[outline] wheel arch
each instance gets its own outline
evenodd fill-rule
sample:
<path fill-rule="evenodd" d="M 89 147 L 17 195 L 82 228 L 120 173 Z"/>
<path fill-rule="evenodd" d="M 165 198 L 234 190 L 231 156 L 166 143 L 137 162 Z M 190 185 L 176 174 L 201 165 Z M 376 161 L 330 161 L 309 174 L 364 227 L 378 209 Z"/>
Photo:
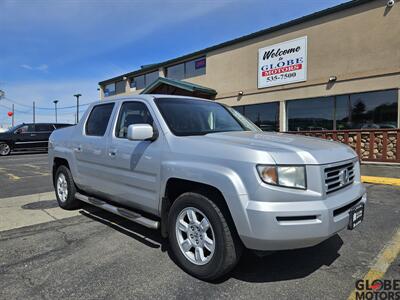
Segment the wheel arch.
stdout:
<path fill-rule="evenodd" d="M 55 179 L 56 173 L 58 168 L 63 165 L 70 169 L 70 166 L 68 160 L 64 158 L 58 157 L 54 157 L 52 170 L 52 174 L 53 186 L 55 185 Z"/>
<path fill-rule="evenodd" d="M 166 182 L 164 192 L 162 193 L 161 208 L 161 234 L 165 239 L 168 235 L 168 219 L 170 207 L 179 196 L 187 192 L 193 192 L 198 193 L 208 198 L 217 205 L 224 215 L 228 223 L 235 235 L 239 236 L 237 230 L 236 222 L 240 222 L 237 215 L 233 215 L 232 212 L 236 209 L 236 205 L 231 203 L 229 194 L 225 195 L 219 188 L 212 184 L 176 177 L 170 177 Z"/>

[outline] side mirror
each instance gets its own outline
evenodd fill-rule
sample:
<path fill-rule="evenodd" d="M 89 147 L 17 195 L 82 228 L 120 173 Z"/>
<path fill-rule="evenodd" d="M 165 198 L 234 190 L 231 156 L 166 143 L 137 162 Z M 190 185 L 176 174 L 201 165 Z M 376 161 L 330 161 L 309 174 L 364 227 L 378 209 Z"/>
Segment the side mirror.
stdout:
<path fill-rule="evenodd" d="M 17 129 L 14 133 L 15 134 L 21 134 L 22 132 L 22 130 L 21 129 Z"/>
<path fill-rule="evenodd" d="M 147 140 L 154 139 L 155 134 L 152 126 L 148 124 L 132 124 L 128 126 L 127 138 L 130 140 L 134 141 Z"/>

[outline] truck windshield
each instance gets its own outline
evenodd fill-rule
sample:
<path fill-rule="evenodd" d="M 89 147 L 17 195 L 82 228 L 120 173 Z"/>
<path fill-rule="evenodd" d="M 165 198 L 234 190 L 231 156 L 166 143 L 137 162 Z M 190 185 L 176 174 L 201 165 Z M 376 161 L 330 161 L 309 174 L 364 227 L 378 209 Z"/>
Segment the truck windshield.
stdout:
<path fill-rule="evenodd" d="M 233 109 L 219 103 L 200 100 L 180 98 L 160 98 L 155 100 L 156 104 L 168 126 L 173 133 L 178 136 L 201 135 L 212 133 L 234 131 L 260 131 L 260 129 L 239 113 Z"/>

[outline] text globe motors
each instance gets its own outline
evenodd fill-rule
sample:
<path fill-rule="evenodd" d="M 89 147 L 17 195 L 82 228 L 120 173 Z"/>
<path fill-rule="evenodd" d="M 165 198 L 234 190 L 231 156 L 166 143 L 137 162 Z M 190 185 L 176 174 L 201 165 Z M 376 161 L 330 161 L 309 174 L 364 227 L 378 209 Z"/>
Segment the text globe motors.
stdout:
<path fill-rule="evenodd" d="M 258 88 L 263 88 L 308 80 L 307 79 L 307 36 L 306 36 L 277 44 L 259 49 L 258 54 Z"/>

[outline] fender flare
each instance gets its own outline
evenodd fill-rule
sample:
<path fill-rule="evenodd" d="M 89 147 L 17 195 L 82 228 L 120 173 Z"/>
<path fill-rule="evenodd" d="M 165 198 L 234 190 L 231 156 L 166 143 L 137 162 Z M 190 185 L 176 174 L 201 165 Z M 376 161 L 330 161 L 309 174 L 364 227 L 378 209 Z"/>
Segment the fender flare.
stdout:
<path fill-rule="evenodd" d="M 245 211 L 248 203 L 247 191 L 239 175 L 233 170 L 224 166 L 206 163 L 199 163 L 191 161 L 186 162 L 182 161 L 176 162 L 166 162 L 162 163 L 160 198 L 160 204 L 159 208 L 161 219 L 165 220 L 167 216 L 166 209 L 163 204 L 166 200 L 165 193 L 168 180 L 172 178 L 181 179 L 211 186 L 218 190 L 222 195 L 231 215 L 235 226 L 239 234 L 247 232 L 251 228 L 246 228 L 249 223 L 247 219 L 247 215 Z M 240 232 L 242 228 L 245 232 Z"/>

